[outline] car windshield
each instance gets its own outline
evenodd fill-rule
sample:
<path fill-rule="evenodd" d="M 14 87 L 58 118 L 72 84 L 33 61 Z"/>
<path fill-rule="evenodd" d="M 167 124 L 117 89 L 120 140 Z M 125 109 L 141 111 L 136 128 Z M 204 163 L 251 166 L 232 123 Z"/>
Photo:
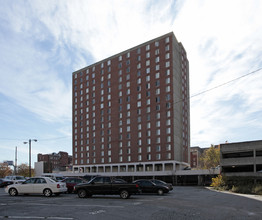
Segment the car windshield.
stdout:
<path fill-rule="evenodd" d="M 160 180 L 153 180 L 154 183 L 159 184 L 166 184 L 166 183 Z"/>
<path fill-rule="evenodd" d="M 21 176 L 17 176 L 16 179 L 19 180 L 25 180 L 25 178 Z"/>
<path fill-rule="evenodd" d="M 97 178 L 96 177 L 92 177 L 94 178 L 90 178 L 92 179 L 87 182 L 90 183 L 94 180 L 93 179 Z"/>

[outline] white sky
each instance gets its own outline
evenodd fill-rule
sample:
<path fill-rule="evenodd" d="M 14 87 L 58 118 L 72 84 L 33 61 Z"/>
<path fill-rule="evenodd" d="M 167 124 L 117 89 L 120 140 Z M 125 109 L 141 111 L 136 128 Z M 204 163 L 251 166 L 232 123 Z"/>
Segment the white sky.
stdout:
<path fill-rule="evenodd" d="M 37 153 L 49 153 L 61 151 L 72 153 L 71 140 L 71 80 L 72 72 L 112 55 L 172 31 L 186 49 L 190 65 L 190 94 L 194 95 L 256 70 L 262 67 L 262 2 L 258 0 L 203 0 L 173 1 L 169 0 L 153 1 L 140 0 L 114 1 L 71 0 L 19 1 L 0 0 L 0 132 L 0 162 L 4 160 L 14 160 L 15 146 L 18 146 L 18 164 L 28 162 L 28 145 L 22 144 L 29 139 L 38 139 L 38 143 L 32 142 L 32 162 L 35 162 Z M 191 99 L 191 146 L 208 147 L 213 144 L 254 140 L 262 139 L 262 98 L 262 70 L 248 76 Z"/>

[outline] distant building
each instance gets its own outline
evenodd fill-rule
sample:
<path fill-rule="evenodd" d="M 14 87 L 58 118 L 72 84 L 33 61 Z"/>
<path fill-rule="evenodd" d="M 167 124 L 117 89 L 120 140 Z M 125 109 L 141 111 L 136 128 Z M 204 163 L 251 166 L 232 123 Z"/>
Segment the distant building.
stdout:
<path fill-rule="evenodd" d="M 44 172 L 47 173 L 51 173 L 54 171 L 64 171 L 68 170 L 68 168 L 72 166 L 72 156 L 71 156 L 67 154 L 69 153 L 60 151 L 61 152 L 49 154 L 38 154 L 38 162 L 44 161 Z"/>
<path fill-rule="evenodd" d="M 198 168 L 200 165 L 200 158 L 206 148 L 202 148 L 195 146 L 197 147 L 191 147 L 190 150 L 190 164 L 191 168 Z"/>
<path fill-rule="evenodd" d="M 249 176 L 262 177 L 262 140 L 257 141 L 252 141 L 233 143 L 220 144 L 220 165 L 222 169 L 222 173 L 228 176 Z"/>
<path fill-rule="evenodd" d="M 72 125 L 73 147 L 72 145 L 74 171 L 86 173 L 113 173 L 124 172 L 134 173 L 139 172 L 164 174 L 163 172 L 172 173 L 189 163 L 190 151 L 190 112 L 189 89 L 189 64 L 186 52 L 183 46 L 172 32 L 139 45 L 74 72 L 72 76 L 72 102 L 73 121 Z"/>

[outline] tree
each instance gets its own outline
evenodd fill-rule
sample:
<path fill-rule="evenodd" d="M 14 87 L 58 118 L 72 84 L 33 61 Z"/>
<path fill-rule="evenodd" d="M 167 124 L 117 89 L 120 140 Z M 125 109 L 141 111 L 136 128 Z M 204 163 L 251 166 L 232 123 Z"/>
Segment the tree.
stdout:
<path fill-rule="evenodd" d="M 9 168 L 8 164 L 4 163 L 0 163 L 0 177 L 3 178 L 4 177 L 12 174 L 12 170 Z"/>
<path fill-rule="evenodd" d="M 205 150 L 203 154 L 200 158 L 200 160 L 201 168 L 206 169 L 208 169 L 216 167 L 220 164 L 220 147 L 214 147 L 212 144 L 211 147 L 209 149 Z"/>
<path fill-rule="evenodd" d="M 24 177 L 29 177 L 29 166 L 26 164 L 21 164 L 20 166 L 19 164 L 17 171 L 17 175 L 26 176 Z M 34 175 L 34 169 L 31 169 L 31 173 L 33 177 Z"/>

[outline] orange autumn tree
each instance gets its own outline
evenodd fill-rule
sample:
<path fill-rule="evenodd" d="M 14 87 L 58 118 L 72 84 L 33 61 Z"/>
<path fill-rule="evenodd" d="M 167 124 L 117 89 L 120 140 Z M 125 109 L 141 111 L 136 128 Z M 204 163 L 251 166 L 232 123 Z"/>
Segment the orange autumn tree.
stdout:
<path fill-rule="evenodd" d="M 200 158 L 200 165 L 202 169 L 208 169 L 216 167 L 220 164 L 220 146 L 216 147 L 213 145 L 211 145 L 211 147 L 209 149 L 205 150 L 201 157 Z"/>

